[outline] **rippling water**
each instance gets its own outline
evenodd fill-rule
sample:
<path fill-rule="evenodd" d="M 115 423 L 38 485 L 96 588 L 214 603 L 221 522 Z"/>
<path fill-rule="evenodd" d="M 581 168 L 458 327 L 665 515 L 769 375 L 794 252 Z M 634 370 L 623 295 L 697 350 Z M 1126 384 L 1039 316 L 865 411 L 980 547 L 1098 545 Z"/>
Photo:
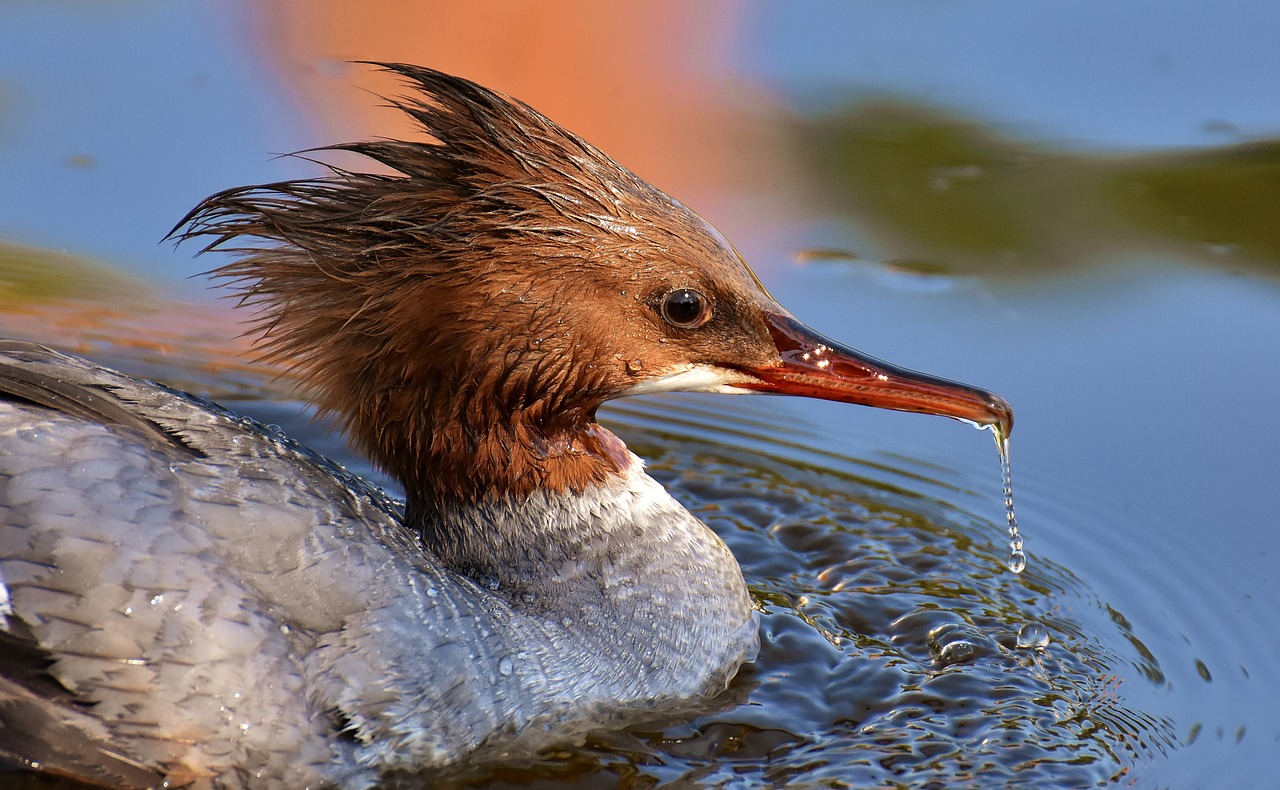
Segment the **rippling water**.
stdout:
<path fill-rule="evenodd" d="M 1016 781 L 1036 785 L 1079 786 L 1111 781 L 1177 746 L 1171 723 L 1126 703 L 1126 684 L 1162 681 L 1161 667 L 1128 629 L 1124 614 L 1110 610 L 1068 570 L 1033 555 L 1026 573 L 1014 576 L 1005 567 L 1002 525 L 977 518 L 946 500 L 947 485 L 926 479 L 919 470 L 828 457 L 826 467 L 804 461 L 796 449 L 746 423 L 714 444 L 686 438 L 680 428 L 733 423 L 710 412 L 648 404 L 613 410 L 614 423 L 635 450 L 648 458 L 650 471 L 724 538 L 741 562 L 763 617 L 763 650 L 756 664 L 742 671 L 724 698 L 727 708 L 670 730 L 642 729 L 604 739 L 519 769 L 505 768 L 475 785 L 523 784 L 532 778 L 580 779 L 586 787 L 606 776 L 621 787 L 638 787 L 685 778 L 706 786 L 801 782 L 818 786 L 993 786 Z M 1038 626 L 1048 635 L 1048 645 L 1019 647 L 1019 632 L 1030 633 Z M 942 496 L 925 495 L 902 486 L 904 478 L 922 482 Z"/>
<path fill-rule="evenodd" d="M 1275 6 L 1107 3 L 987 4 L 554 4 L 521 14 L 476 16 L 472 3 L 394 4 L 395 14 L 294 0 L 265 4 L 201 3 L 0 3 L 0 184 L 0 279 L 0 328 L 211 396 L 288 432 L 360 472 L 373 471 L 230 348 L 231 321 L 206 303 L 194 308 L 177 283 L 206 266 L 155 242 L 198 199 L 219 188 L 311 174 L 267 153 L 397 132 L 358 88 L 367 75 L 342 60 L 384 56 L 448 68 L 511 90 L 589 137 L 725 229 L 783 303 L 820 331 L 890 360 L 995 389 L 1015 404 L 1014 485 L 1030 563 L 1021 577 L 1008 573 L 998 465 L 989 438 L 935 421 L 805 401 L 676 397 L 610 405 L 606 418 L 674 492 L 720 532 L 741 560 L 763 612 L 764 650 L 714 709 L 693 723 L 652 725 L 469 780 L 473 786 L 1075 786 L 1112 781 L 1139 787 L 1271 787 L 1280 729 L 1270 705 L 1280 687 L 1278 421 L 1280 293 L 1275 213 L 1276 104 L 1270 96 Z M 826 264 L 796 251 L 833 248 Z M 149 293 L 119 270 L 156 284 Z"/>
<path fill-rule="evenodd" d="M 1179 747 L 1175 724 L 1132 703 L 1134 684 L 1158 690 L 1167 682 L 1158 660 L 1135 634 L 1126 615 L 1103 602 L 1075 574 L 1032 551 L 1023 574 L 1009 572 L 1003 522 L 974 514 L 991 511 L 998 479 L 984 492 L 957 483 L 981 478 L 899 455 L 876 461 L 811 449 L 805 425 L 778 426 L 755 398 L 732 398 L 733 410 L 701 397 L 667 396 L 612 403 L 604 420 L 647 462 L 649 471 L 728 543 L 743 568 L 762 618 L 762 653 L 698 719 L 655 723 L 551 751 L 539 759 L 502 765 L 451 782 L 454 787 L 603 786 L 627 787 L 769 785 L 947 787 L 1022 783 L 1039 786 L 1088 786 L 1141 777 L 1146 766 Z M 251 371 L 235 382 L 241 399 L 230 406 L 269 423 L 394 490 L 323 423 L 312 422 L 306 405 L 278 397 L 279 386 Z M 115 361 L 207 394 L 226 386 L 197 360 L 185 363 L 117 349 Z M 439 786 L 438 779 L 403 780 L 403 787 Z M 32 779 L 29 786 L 58 786 L 48 780 Z"/>
<path fill-rule="evenodd" d="M 1177 748 L 1174 723 L 1132 705 L 1128 693 L 1135 683 L 1159 688 L 1166 681 L 1158 661 L 1133 632 L 1124 614 L 1108 606 L 1071 572 L 1032 551 L 1028 567 L 1020 576 L 1007 571 L 1003 523 L 978 516 L 969 510 L 989 495 L 957 486 L 950 470 L 900 457 L 888 463 L 807 450 L 804 433 L 788 434 L 750 407 L 727 413 L 705 398 L 664 397 L 612 405 L 605 420 L 647 461 L 650 472 L 723 537 L 741 562 L 762 617 L 762 651 L 756 663 L 745 668 L 707 714 L 687 723 L 642 726 L 454 782 L 457 787 L 525 787 L 543 780 L 569 786 L 647 787 L 688 781 L 704 787 L 797 783 L 829 787 L 998 785 L 1015 782 L 1041 786 L 1082 786 L 1117 781 Z M 308 425 L 298 404 L 258 400 L 239 405 L 262 419 L 274 421 L 367 472 L 322 426 Z"/>

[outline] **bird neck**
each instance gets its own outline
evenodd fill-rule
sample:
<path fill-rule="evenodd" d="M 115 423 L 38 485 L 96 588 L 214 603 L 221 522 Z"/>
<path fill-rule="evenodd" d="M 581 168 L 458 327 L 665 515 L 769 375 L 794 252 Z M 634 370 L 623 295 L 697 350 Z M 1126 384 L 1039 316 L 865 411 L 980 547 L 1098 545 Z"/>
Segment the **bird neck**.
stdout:
<path fill-rule="evenodd" d="M 410 512 L 410 524 L 418 530 L 426 547 L 445 564 L 517 604 L 550 608 L 575 607 L 587 602 L 610 609 L 620 590 L 648 589 L 641 608 L 666 608 L 669 612 L 687 609 L 690 617 L 718 613 L 741 621 L 750 607 L 739 565 L 721 540 L 644 472 L 641 460 L 628 452 L 616 437 L 596 425 L 592 439 L 622 468 L 579 492 L 538 490 L 520 499 L 494 499 L 445 510 Z"/>

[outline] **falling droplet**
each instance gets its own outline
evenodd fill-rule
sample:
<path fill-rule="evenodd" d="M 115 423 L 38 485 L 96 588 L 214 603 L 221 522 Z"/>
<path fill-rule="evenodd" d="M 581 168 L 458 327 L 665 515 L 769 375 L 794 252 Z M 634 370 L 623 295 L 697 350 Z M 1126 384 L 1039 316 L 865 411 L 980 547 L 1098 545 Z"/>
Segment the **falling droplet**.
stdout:
<path fill-rule="evenodd" d="M 1025 569 L 1027 560 L 1023 548 L 1024 542 L 1019 529 L 1014 506 L 1009 448 L 1009 437 L 999 426 L 993 425 L 992 430 L 999 451 L 1004 501 L 1008 526 L 1010 554 L 1007 564 L 1009 569 L 1015 574 L 1020 573 Z"/>

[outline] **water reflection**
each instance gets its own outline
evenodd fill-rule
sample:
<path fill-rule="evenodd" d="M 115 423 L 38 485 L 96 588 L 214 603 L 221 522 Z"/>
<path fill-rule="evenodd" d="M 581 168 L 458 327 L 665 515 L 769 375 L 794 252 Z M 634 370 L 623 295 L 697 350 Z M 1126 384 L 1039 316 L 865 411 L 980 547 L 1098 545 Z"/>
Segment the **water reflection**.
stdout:
<path fill-rule="evenodd" d="M 1067 570 L 1038 557 L 1021 577 L 1004 570 L 997 525 L 975 518 L 950 502 L 876 481 L 874 467 L 911 476 L 915 472 L 845 459 L 864 474 L 848 474 L 787 459 L 796 452 L 761 436 L 751 420 L 713 446 L 671 424 L 683 419 L 696 424 L 697 407 L 641 403 L 612 410 L 612 427 L 650 461 L 650 471 L 724 537 L 742 563 L 763 616 L 761 659 L 735 679 L 723 709 L 680 726 L 639 728 L 547 754 L 543 760 L 507 766 L 457 782 L 457 787 L 515 787 L 541 779 L 581 786 L 643 787 L 659 783 L 787 782 L 839 786 L 987 786 L 1011 783 L 1080 787 L 1114 780 L 1178 746 L 1171 722 L 1131 706 L 1125 694 L 1129 683 L 1161 683 L 1160 666 L 1128 627 Z M 1079 619 L 1088 612 L 1104 613 L 1109 629 Z M 706 408 L 704 425 L 736 421 Z M 1142 671 L 1132 678 L 1127 668 L 1136 660 Z"/>
<path fill-rule="evenodd" d="M 734 401 L 732 413 L 677 401 L 612 409 L 627 438 L 659 460 L 660 472 L 735 544 L 765 610 L 769 639 L 761 663 L 738 679 L 728 710 L 686 726 L 621 733 L 487 778 L 522 786 L 537 776 L 594 786 L 602 776 L 615 784 L 844 781 L 843 769 L 873 785 L 935 775 L 971 785 L 1001 784 L 1023 749 L 1029 777 L 1061 785 L 1113 775 L 1169 747 L 1169 713 L 1186 748 L 1125 778 L 1143 786 L 1246 785 L 1269 772 L 1277 729 L 1263 704 L 1277 689 L 1275 598 L 1275 354 L 1279 297 L 1274 282 L 1173 269 L 1113 270 L 1000 291 L 1009 277 L 1058 273 L 1129 257 L 1277 271 L 1276 143 L 1115 155 L 1026 143 L 992 125 L 902 102 L 870 103 L 795 124 L 796 140 L 765 134 L 762 119 L 709 110 L 735 98 L 768 116 L 776 105 L 719 58 L 733 45 L 750 64 L 780 41 L 792 41 L 788 59 L 828 58 L 817 77 L 889 92 L 915 73 L 915 93 L 976 111 L 1001 91 L 1011 53 L 1058 51 L 1027 84 L 1041 113 L 1022 117 L 1057 137 L 1114 138 L 1054 122 L 1097 117 L 1138 127 L 1160 102 L 1115 111 L 1123 96 L 1164 96 L 1195 124 L 1207 106 L 1253 130 L 1273 125 L 1274 107 L 1256 98 L 1218 106 L 1234 75 L 1184 68 L 1176 77 L 1133 68 L 1133 55 L 1161 51 L 1218 62 L 1264 57 L 1258 13 L 1224 32 L 1217 10 L 1192 24 L 1150 2 L 1083 16 L 1074 4 L 1051 4 L 1027 15 L 932 9 L 955 17 L 930 25 L 918 3 L 877 7 L 902 19 L 866 21 L 866 4 L 774 12 L 761 40 L 732 45 L 733 22 L 701 12 L 693 25 L 662 8 L 507 12 L 473 24 L 469 5 L 338 16 L 300 1 L 271 6 L 10 4 L 3 24 L 7 70 L 0 78 L 0 145 L 11 190 L 3 225 L 15 238 L 107 254 L 170 281 L 199 269 L 154 244 L 180 214 L 214 188 L 299 175 L 295 163 L 263 161 L 264 153 L 393 132 L 386 117 L 359 116 L 377 102 L 350 86 L 367 72 L 335 63 L 354 57 L 392 57 L 452 68 L 527 98 L 717 220 L 759 267 L 787 258 L 796 247 L 833 243 L 804 224 L 828 210 L 777 192 L 791 177 L 771 157 L 784 150 L 810 156 L 845 221 L 873 232 L 861 256 L 890 262 L 880 277 L 833 265 L 772 272 L 768 282 L 795 311 L 879 353 L 1000 385 L 1019 405 L 1019 504 L 1037 550 L 1024 580 L 1004 572 L 989 444 L 974 437 L 972 459 L 933 442 L 935 425 L 862 414 L 836 439 L 828 418 L 773 425 L 793 407 Z M 83 269 L 57 283 L 26 279 L 0 313 L 4 334 L 35 338 L 225 400 L 350 463 L 343 442 L 307 422 L 308 412 L 226 342 L 238 331 L 223 311 L 102 290 Z M 959 779 L 972 733 L 1001 737 L 988 710 L 1013 717 L 1013 744 L 989 782 Z M 906 447 L 957 469 L 867 450 L 852 458 L 813 449 L 859 444 L 855 430 L 877 435 L 859 447 Z M 722 490 L 697 466 L 704 459 L 740 483 Z M 58 256 L 23 248 L 24 258 L 57 269 Z M 99 163 L 87 171 L 68 158 L 87 155 Z M 859 24 L 832 24 L 841 12 L 859 15 Z M 318 121 L 290 108 L 320 105 Z M 997 273 L 985 282 L 944 274 Z M 1162 33 L 1181 19 L 1185 37 Z M 789 73 L 778 63 L 756 74 Z"/>
<path fill-rule="evenodd" d="M 855 223 L 870 230 L 886 248 L 885 257 L 923 261 L 934 270 L 1025 275 L 1125 259 L 1137 250 L 1230 269 L 1247 268 L 1274 274 L 1280 269 L 1280 140 L 1264 140 L 1220 147 L 1133 154 L 1089 153 L 1018 141 L 982 124 L 915 104 L 884 99 L 802 122 L 797 128 L 815 180 L 825 185 Z"/>
<path fill-rule="evenodd" d="M 215 305 L 173 300 L 131 277 L 101 263 L 61 252 L 0 241 L 0 336 L 31 340 L 93 359 L 143 377 L 154 378 L 216 400 L 269 397 L 287 392 L 287 385 L 275 386 L 273 371 L 248 363 L 247 341 L 228 342 L 238 332 L 236 319 Z"/>
<path fill-rule="evenodd" d="M 6 312 L 23 309 L 34 303 L 77 300 L 122 300 L 129 295 L 137 295 L 146 288 L 140 283 L 102 264 L 58 251 L 17 244 L 0 240 L 0 305 Z"/>

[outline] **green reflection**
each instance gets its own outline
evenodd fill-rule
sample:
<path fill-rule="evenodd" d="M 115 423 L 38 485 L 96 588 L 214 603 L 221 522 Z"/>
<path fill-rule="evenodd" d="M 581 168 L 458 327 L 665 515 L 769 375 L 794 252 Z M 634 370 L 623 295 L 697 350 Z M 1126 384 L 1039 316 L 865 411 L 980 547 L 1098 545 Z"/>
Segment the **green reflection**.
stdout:
<path fill-rule="evenodd" d="M 1280 140 L 1267 140 L 1226 147 L 1155 155 L 1131 159 L 1110 185 L 1113 191 L 1108 195 L 1132 225 L 1156 238 L 1178 243 L 1196 258 L 1209 262 L 1254 265 L 1275 273 L 1280 262 Z"/>
<path fill-rule="evenodd" d="M 1029 274 L 1153 254 L 1233 269 L 1245 267 L 1275 273 L 1280 263 L 1280 139 L 1220 147 L 1133 154 L 1070 151 L 1013 139 L 976 122 L 910 103 L 881 100 L 805 122 L 799 130 L 813 178 L 824 184 L 863 229 L 875 236 L 884 259 L 931 263 L 934 270 L 956 273 Z"/>
<path fill-rule="evenodd" d="M 106 297 L 117 299 L 144 295 L 145 286 L 130 278 L 99 263 L 62 252 L 26 246 L 0 241 L 0 309 L 11 309 L 18 306 L 37 302 L 98 299 Z"/>

